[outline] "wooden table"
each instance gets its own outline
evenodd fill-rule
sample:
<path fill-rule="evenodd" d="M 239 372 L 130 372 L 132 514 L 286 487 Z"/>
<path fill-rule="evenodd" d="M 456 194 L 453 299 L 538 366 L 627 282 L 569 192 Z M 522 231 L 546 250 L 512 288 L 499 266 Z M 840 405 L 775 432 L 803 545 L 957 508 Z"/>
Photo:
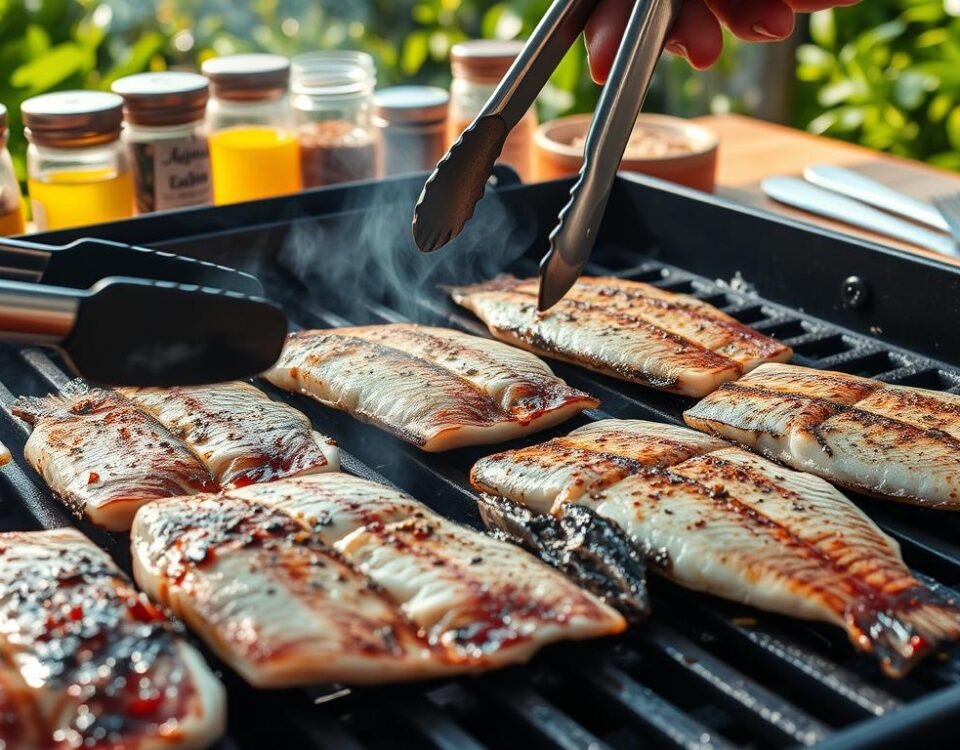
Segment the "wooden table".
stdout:
<path fill-rule="evenodd" d="M 713 130 L 720 138 L 716 193 L 732 200 L 768 209 L 812 223 L 824 225 L 841 231 L 945 260 L 944 256 L 932 252 L 793 209 L 766 198 L 760 189 L 760 182 L 768 176 L 781 175 L 800 176 L 806 166 L 820 163 L 841 166 L 855 170 L 908 194 L 923 199 L 935 194 L 960 190 L 960 174 L 945 171 L 914 161 L 882 154 L 862 147 L 737 115 L 720 115 L 697 118 L 696 122 Z"/>

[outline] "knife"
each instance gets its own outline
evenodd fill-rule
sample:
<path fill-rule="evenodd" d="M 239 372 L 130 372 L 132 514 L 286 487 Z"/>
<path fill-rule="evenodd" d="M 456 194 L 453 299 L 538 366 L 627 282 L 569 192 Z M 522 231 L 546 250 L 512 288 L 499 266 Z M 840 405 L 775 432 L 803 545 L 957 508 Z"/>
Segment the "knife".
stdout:
<path fill-rule="evenodd" d="M 949 232 L 949 227 L 940 212 L 931 205 L 905 194 L 852 170 L 828 165 L 812 165 L 805 169 L 803 175 L 808 182 L 867 204 L 944 232 Z"/>
<path fill-rule="evenodd" d="M 929 230 L 862 203 L 793 177 L 772 177 L 764 180 L 761 186 L 764 193 L 778 202 L 854 226 L 907 242 L 950 257 L 960 258 L 960 250 L 950 237 Z"/>

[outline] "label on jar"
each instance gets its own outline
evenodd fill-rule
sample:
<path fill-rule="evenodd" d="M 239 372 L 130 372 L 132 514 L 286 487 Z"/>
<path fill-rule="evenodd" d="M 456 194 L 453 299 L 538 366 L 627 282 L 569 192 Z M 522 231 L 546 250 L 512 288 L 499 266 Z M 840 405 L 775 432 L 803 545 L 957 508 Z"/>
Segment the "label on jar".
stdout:
<path fill-rule="evenodd" d="M 180 139 L 160 140 L 150 143 L 130 143 L 133 154 L 133 166 L 136 177 L 136 199 L 138 212 L 143 213 L 193 206 L 208 205 L 212 202 L 212 193 L 210 159 L 207 141 L 204 137 L 193 136 Z"/>

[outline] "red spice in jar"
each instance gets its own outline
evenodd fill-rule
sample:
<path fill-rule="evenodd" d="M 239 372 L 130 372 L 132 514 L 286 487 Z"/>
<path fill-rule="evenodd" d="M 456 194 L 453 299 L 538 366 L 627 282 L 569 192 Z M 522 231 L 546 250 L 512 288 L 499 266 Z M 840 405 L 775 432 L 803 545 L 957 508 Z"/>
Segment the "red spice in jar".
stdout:
<path fill-rule="evenodd" d="M 337 120 L 328 120 L 302 126 L 299 131 L 300 153 L 303 183 L 305 187 L 315 187 L 375 178 L 378 171 L 378 147 L 375 139 L 367 130 L 349 122 Z"/>

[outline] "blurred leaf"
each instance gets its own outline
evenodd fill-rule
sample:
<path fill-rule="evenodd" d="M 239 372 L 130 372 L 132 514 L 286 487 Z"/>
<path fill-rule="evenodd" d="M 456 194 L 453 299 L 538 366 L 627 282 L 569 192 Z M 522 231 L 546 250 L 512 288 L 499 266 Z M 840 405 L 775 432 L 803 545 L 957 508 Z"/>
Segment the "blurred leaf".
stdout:
<path fill-rule="evenodd" d="M 129 50 L 126 58 L 112 67 L 103 77 L 103 88 L 108 88 L 112 82 L 120 78 L 142 72 L 148 69 L 153 58 L 160 53 L 166 44 L 166 38 L 161 34 L 154 32 L 148 33 L 139 39 Z"/>
<path fill-rule="evenodd" d="M 960 151 L 960 106 L 955 106 L 947 117 L 945 123 L 947 136 L 950 147 L 954 150 Z"/>
<path fill-rule="evenodd" d="M 29 89 L 30 95 L 52 89 L 78 72 L 85 72 L 93 67 L 95 59 L 90 51 L 71 41 L 52 48 L 46 53 L 14 70 L 10 79 L 15 87 Z"/>
<path fill-rule="evenodd" d="M 409 34 L 404 43 L 400 66 L 403 73 L 409 76 L 418 72 L 428 57 L 429 51 L 429 34 L 424 31 L 417 31 Z"/>
<path fill-rule="evenodd" d="M 831 9 L 827 10 L 819 11 L 811 14 L 809 24 L 809 29 L 812 40 L 818 45 L 822 47 L 833 47 L 836 41 L 836 28 L 834 11 Z"/>

